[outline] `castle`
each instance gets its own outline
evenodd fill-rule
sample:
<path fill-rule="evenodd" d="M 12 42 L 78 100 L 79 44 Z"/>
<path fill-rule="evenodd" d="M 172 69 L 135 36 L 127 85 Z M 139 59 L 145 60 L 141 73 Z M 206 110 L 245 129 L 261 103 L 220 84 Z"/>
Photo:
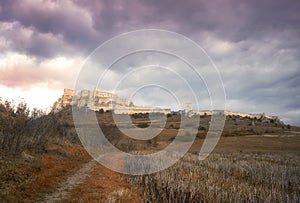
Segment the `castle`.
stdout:
<path fill-rule="evenodd" d="M 69 105 L 79 107 L 84 107 L 94 111 L 98 111 L 102 109 L 104 111 L 111 111 L 113 110 L 115 114 L 124 114 L 147 113 L 160 113 L 167 114 L 172 113 L 170 109 L 165 109 L 149 107 L 135 106 L 133 101 L 120 97 L 112 93 L 100 91 L 98 88 L 93 91 L 87 90 L 82 90 L 78 92 L 74 90 L 70 89 L 64 89 L 63 96 L 56 101 L 53 106 L 52 111 L 58 111 L 64 107 Z M 272 119 L 276 123 L 283 123 L 277 116 L 271 116 L 264 113 L 254 114 L 228 111 L 224 111 L 225 115 L 227 116 L 246 117 L 254 119 L 259 119 L 263 122 L 271 122 Z M 185 109 L 181 112 L 189 116 L 198 115 L 202 116 L 207 115 L 212 115 L 214 111 L 208 110 L 192 110 L 192 103 L 187 103 Z"/>
<path fill-rule="evenodd" d="M 258 119 L 263 122 L 265 123 L 269 123 L 271 122 L 283 124 L 283 122 L 278 116 L 274 116 L 268 115 L 264 113 L 255 113 L 257 114 L 252 113 L 234 112 L 226 110 L 224 112 L 226 116 L 230 116 L 242 118 Z M 185 110 L 184 110 L 187 115 L 191 117 L 191 116 L 196 115 L 205 116 L 205 115 L 209 116 L 213 114 L 213 111 L 209 110 L 192 110 L 192 105 L 191 103 L 187 103 L 186 106 Z"/>
<path fill-rule="evenodd" d="M 74 90 L 70 89 L 64 89 L 63 96 L 56 101 L 53 106 L 52 111 L 58 111 L 64 107 L 69 105 L 74 106 L 81 107 L 85 107 L 91 110 L 97 111 L 102 109 L 104 111 L 109 111 L 113 110 L 117 114 L 125 114 L 146 113 L 161 113 L 166 114 L 171 113 L 171 109 L 164 109 L 148 107 L 135 106 L 133 101 L 120 97 L 112 93 L 100 91 L 98 88 L 93 91 L 87 90 L 82 90 L 78 92 Z"/>

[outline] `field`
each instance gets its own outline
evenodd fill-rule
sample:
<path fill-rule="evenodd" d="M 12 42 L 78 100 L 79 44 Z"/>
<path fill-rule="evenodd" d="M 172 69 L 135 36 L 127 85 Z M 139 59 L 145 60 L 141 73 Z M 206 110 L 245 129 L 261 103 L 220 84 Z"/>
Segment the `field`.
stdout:
<path fill-rule="evenodd" d="M 255 143 L 261 141 L 259 137 L 251 137 L 252 142 L 248 142 L 248 137 L 237 137 L 234 144 L 237 149 L 244 149 L 240 152 L 228 145 L 233 139 L 225 137 L 218 145 L 214 153 L 203 161 L 198 161 L 198 156 L 194 153 L 189 153 L 172 167 L 164 171 L 151 175 L 137 176 L 131 177 L 134 183 L 139 185 L 144 189 L 143 194 L 147 202 L 299 202 L 300 198 L 300 158 L 299 147 L 300 139 L 287 137 L 270 142 L 265 138 L 265 146 L 255 146 Z M 289 142 L 290 146 L 294 145 L 294 149 L 285 148 L 278 148 L 279 144 L 284 141 Z"/>
<path fill-rule="evenodd" d="M 70 146 L 52 145 L 47 147 L 47 152 L 43 154 L 31 153 L 32 159 L 28 159 L 23 156 L 18 157 L 5 155 L 1 154 L 0 161 L 0 198 L 1 202 L 34 202 L 42 200 L 46 194 L 50 193 L 56 190 L 59 186 L 61 182 L 65 181 L 68 176 L 75 172 L 84 164 L 88 162 L 91 158 L 81 146 L 75 145 Z"/>
<path fill-rule="evenodd" d="M 199 130 L 195 141 L 188 154 L 170 168 L 156 174 L 137 176 L 131 176 L 130 179 L 134 185 L 138 185 L 142 190 L 142 194 L 144 198 L 144 202 L 300 202 L 300 139 L 299 128 L 284 125 L 270 122 L 266 123 L 256 120 L 248 118 L 237 118 L 227 117 L 224 131 L 213 153 L 205 161 L 199 161 L 197 154 L 203 143 L 209 124 L 210 116 L 201 118 Z M 152 141 L 156 143 L 155 147 L 149 147 L 151 152 L 155 152 L 164 148 L 174 139 L 180 127 L 180 115 L 174 115 L 169 117 L 164 130 Z M 150 122 L 146 115 L 134 115 L 131 120 L 138 126 Z M 149 153 L 149 149 L 143 149 L 143 153 Z"/>
<path fill-rule="evenodd" d="M 0 202 L 128 202 L 300 202 L 300 131 L 298 127 L 272 122 L 265 123 L 257 119 L 227 117 L 226 123 L 223 134 L 212 154 L 203 161 L 198 161 L 198 154 L 206 135 L 209 124 L 210 116 L 205 116 L 201 118 L 196 139 L 188 153 L 173 166 L 163 171 L 148 175 L 133 176 L 116 173 L 96 163 L 79 143 L 72 120 L 72 113 L 69 109 L 65 109 L 57 114 L 45 115 L 38 118 L 29 118 L 24 122 L 11 111 L 12 117 L 7 114 L 1 114 L 2 124 L 7 118 L 12 119 L 18 118 L 15 123 L 20 127 L 25 126 L 28 130 L 21 134 L 12 126 L 7 127 L 7 132 L 11 132 L 9 139 L 5 139 L 6 127 L 2 128 L 0 135 L 2 144 L 0 160 L 1 164 L 0 169 L 1 180 L 0 185 Z M 165 148 L 176 136 L 180 127 L 180 115 L 169 115 L 163 129 L 158 136 L 150 140 L 140 141 L 129 138 L 116 127 L 110 112 L 104 113 L 97 112 L 97 117 L 101 127 L 107 138 L 118 148 L 129 153 L 153 153 Z M 134 133 L 139 132 L 151 124 L 148 115 L 139 114 L 131 117 L 132 121 L 138 128 Z M 36 143 L 40 146 L 36 149 L 28 144 L 28 140 Z M 124 166 L 126 170 L 130 172 L 130 159 Z M 41 121 L 45 129 L 38 131 L 37 127 Z M 152 122 L 158 129 L 159 123 L 159 118 Z M 128 126 L 124 121 L 123 126 Z M 30 130 L 34 130 L 32 136 Z M 43 136 L 39 136 L 42 132 Z"/>

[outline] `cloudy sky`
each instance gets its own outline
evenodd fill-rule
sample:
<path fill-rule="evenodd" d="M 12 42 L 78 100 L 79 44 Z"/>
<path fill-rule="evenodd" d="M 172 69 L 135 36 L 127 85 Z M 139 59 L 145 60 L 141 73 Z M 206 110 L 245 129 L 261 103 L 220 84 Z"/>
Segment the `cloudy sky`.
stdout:
<path fill-rule="evenodd" d="M 161 1 L 135 0 L 67 0 L 63 1 L 55 0 L 0 0 L 0 97 L 9 99 L 23 98 L 32 106 L 47 108 L 62 94 L 63 88 L 73 88 L 84 61 L 91 52 L 105 41 L 117 35 L 139 29 L 163 29 L 179 33 L 198 43 L 207 53 L 218 68 L 224 84 L 227 99 L 226 106 L 228 110 L 254 113 L 265 112 L 269 114 L 280 116 L 285 122 L 300 125 L 300 87 L 300 0 L 268 0 L 264 1 L 256 0 L 252 1 L 224 0 L 209 1 L 195 0 L 181 1 L 165 0 Z M 158 90 L 154 91 L 157 99 L 146 99 L 136 98 L 138 104 L 144 104 L 148 101 L 150 105 L 166 106 L 170 98 Z M 113 70 L 113 75 L 122 76 L 127 68 L 123 61 L 123 66 L 117 67 Z M 116 83 L 114 76 L 112 76 L 110 83 Z M 104 85 L 102 89 L 109 91 L 109 87 Z M 203 107 L 208 108 L 204 102 Z M 175 69 L 179 67 L 174 65 Z"/>

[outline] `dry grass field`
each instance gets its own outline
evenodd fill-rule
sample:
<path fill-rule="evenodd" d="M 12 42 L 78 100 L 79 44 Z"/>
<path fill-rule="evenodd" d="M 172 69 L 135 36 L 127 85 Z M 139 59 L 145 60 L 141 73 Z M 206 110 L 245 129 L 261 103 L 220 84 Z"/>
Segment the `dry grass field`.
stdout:
<path fill-rule="evenodd" d="M 65 180 L 71 174 L 78 170 L 80 166 L 89 161 L 91 158 L 81 146 L 77 145 L 64 146 L 56 145 L 47 146 L 47 152 L 43 154 L 30 154 L 34 157 L 30 160 L 22 156 L 18 157 L 5 156 L 1 155 L 0 163 L 0 198 L 1 202 L 34 202 L 42 200 L 46 194 L 50 193 L 56 190 L 60 183 Z"/>
<path fill-rule="evenodd" d="M 207 132 L 209 126 L 210 116 L 201 117 L 195 141 L 188 154 L 170 168 L 154 174 L 139 176 L 128 176 L 114 172 L 99 165 L 92 164 L 90 168 L 85 169 L 91 162 L 91 158 L 80 144 L 78 140 L 72 119 L 72 113 L 70 109 L 65 109 L 57 114 L 45 115 L 39 118 L 17 117 L 18 121 L 29 130 L 21 134 L 14 130 L 13 124 L 6 132 L 12 132 L 11 140 L 21 145 L 10 144 L 7 140 L 3 143 L 0 152 L 0 202 L 35 202 L 39 201 L 60 202 L 300 202 L 300 128 L 272 122 L 266 123 L 262 122 L 257 119 L 227 117 L 226 123 L 223 134 L 212 154 L 203 161 L 198 161 L 198 154 Z M 181 115 L 169 115 L 166 124 L 158 136 L 150 140 L 142 141 L 130 139 L 116 127 L 110 112 L 102 113 L 97 112 L 97 117 L 101 127 L 107 138 L 118 148 L 127 152 L 153 153 L 166 147 L 176 136 L 180 127 Z M 131 117 L 132 122 L 138 127 L 142 129 L 151 124 L 148 115 L 138 114 Z M 42 148 L 34 149 L 34 145 L 22 144 L 38 137 L 39 133 L 43 133 L 43 138 L 36 141 Z M 11 114 L 10 119 L 15 119 L 13 110 L 10 114 L 3 112 L 0 116 L 3 122 Z M 0 142 L 4 140 L 6 128 L 2 128 L 0 135 Z M 36 127 L 41 121 L 46 128 L 39 132 Z M 34 130 L 34 136 L 25 137 L 30 134 L 30 130 Z M 153 121 L 154 126 L 159 124 L 159 119 Z M 22 146 L 12 150 L 8 146 Z M 193 117 L 189 119 L 197 119 Z"/>
<path fill-rule="evenodd" d="M 132 177 L 133 182 L 143 188 L 143 193 L 145 202 L 300 202 L 300 163 L 299 154 L 291 153 L 282 154 L 266 153 L 221 153 L 223 154 L 213 153 L 210 157 L 203 161 L 199 161 L 197 156 L 192 154 L 188 154 L 176 164 L 167 170 L 151 175 L 136 176 Z"/>
<path fill-rule="evenodd" d="M 62 200 L 67 203 L 76 202 L 103 202 L 112 203 L 116 202 L 121 203 L 138 203 L 143 201 L 140 189 L 132 184 L 128 181 L 127 176 L 112 171 L 99 164 L 94 168 L 89 178 L 79 187 L 73 190 L 69 196 Z"/>
<path fill-rule="evenodd" d="M 300 202 L 300 139 L 299 128 L 287 126 L 283 124 L 269 123 L 264 123 L 256 120 L 255 125 L 251 125 L 253 119 L 245 118 L 240 118 L 238 121 L 228 116 L 222 136 L 213 152 L 208 158 L 203 161 L 198 161 L 198 154 L 204 140 L 210 118 L 211 117 L 207 116 L 200 120 L 201 129 L 199 129 L 197 137 L 188 154 L 173 166 L 161 172 L 149 175 L 135 176 L 131 177 L 132 182 L 143 189 L 144 202 Z M 168 145 L 177 134 L 180 123 L 177 115 L 175 118 L 169 117 L 166 127 L 157 138 L 158 149 L 161 149 Z M 138 118 L 134 121 L 138 124 Z"/>

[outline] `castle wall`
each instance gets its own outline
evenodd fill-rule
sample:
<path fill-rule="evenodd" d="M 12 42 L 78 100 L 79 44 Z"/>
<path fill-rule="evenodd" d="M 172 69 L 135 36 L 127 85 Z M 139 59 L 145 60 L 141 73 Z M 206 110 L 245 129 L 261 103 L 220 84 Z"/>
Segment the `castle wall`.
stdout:
<path fill-rule="evenodd" d="M 150 107 L 138 107 L 134 105 L 133 101 L 125 99 L 111 93 L 107 92 L 101 92 L 98 88 L 93 91 L 83 90 L 77 93 L 71 89 L 64 89 L 64 93 L 62 97 L 58 99 L 53 106 L 53 111 L 57 111 L 68 105 L 74 105 L 80 107 L 87 107 L 92 110 L 97 111 L 101 109 L 105 111 L 114 109 L 116 114 L 127 114 L 144 113 L 159 112 L 167 114 L 167 113 L 171 113 L 171 109 L 154 109 Z"/>
<path fill-rule="evenodd" d="M 54 104 L 52 109 L 55 111 L 58 111 L 64 107 L 70 105 L 74 105 L 80 107 L 87 107 L 92 110 L 97 111 L 101 109 L 105 111 L 112 110 L 117 114 L 124 114 L 147 113 L 151 113 L 153 112 L 166 114 L 171 113 L 171 109 L 160 109 L 148 107 L 143 107 L 135 106 L 132 101 L 118 96 L 108 92 L 102 92 L 98 89 L 93 90 L 95 91 L 84 90 L 77 92 L 71 89 L 64 89 L 64 92 L 61 98 L 58 99 Z M 274 116 L 270 116 L 263 113 L 259 114 L 253 114 L 238 112 L 225 111 L 226 115 L 255 118 L 268 120 L 272 119 L 281 121 L 278 117 Z M 202 110 L 198 111 L 192 110 L 192 103 L 187 103 L 185 111 L 190 113 L 192 115 L 201 115 L 199 116 L 208 115 L 212 115 L 213 111 L 207 110 Z"/>

